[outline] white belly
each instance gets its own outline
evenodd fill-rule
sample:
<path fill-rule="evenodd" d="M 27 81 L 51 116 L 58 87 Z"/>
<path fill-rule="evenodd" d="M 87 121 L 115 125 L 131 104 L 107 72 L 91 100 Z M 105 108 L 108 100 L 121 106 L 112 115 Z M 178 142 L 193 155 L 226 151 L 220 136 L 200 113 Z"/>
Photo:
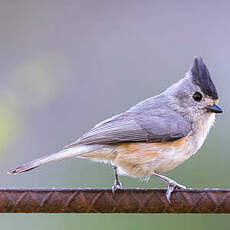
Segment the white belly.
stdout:
<path fill-rule="evenodd" d="M 180 148 L 176 147 L 172 149 L 163 151 L 153 159 L 149 165 L 149 170 L 151 169 L 152 172 L 162 173 L 170 170 L 176 167 L 181 164 L 191 156 L 191 154 L 189 154 L 188 149 L 186 146 Z"/>
<path fill-rule="evenodd" d="M 204 120 L 199 122 L 197 126 L 198 127 L 194 127 L 194 131 L 189 134 L 186 144 L 179 146 L 174 146 L 170 148 L 167 148 L 154 158 L 151 163 L 151 166 L 154 171 L 160 173 L 171 170 L 181 164 L 186 160 L 193 155 L 200 149 L 204 142 L 210 129 L 213 124 L 215 120 L 215 114 L 211 114 Z"/>

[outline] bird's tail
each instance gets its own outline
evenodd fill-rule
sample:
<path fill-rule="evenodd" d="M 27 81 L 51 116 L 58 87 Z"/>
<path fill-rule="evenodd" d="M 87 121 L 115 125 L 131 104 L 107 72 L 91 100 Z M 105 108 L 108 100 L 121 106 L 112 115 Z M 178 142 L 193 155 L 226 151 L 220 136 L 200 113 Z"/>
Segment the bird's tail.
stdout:
<path fill-rule="evenodd" d="M 8 171 L 9 175 L 11 173 L 16 174 L 28 171 L 38 167 L 42 165 L 53 161 L 57 161 L 65 159 L 72 157 L 76 157 L 85 153 L 87 153 L 93 151 L 94 151 L 100 148 L 98 145 L 92 145 L 86 146 L 88 145 L 81 145 L 83 146 L 78 146 L 66 149 L 48 156 L 43 157 L 30 162 L 24 164 L 19 166 L 16 168 Z"/>

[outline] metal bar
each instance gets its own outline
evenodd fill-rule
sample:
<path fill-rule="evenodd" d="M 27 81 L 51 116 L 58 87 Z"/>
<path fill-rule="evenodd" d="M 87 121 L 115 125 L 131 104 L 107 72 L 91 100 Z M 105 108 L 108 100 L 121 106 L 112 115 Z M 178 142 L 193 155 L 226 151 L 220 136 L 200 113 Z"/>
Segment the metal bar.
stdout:
<path fill-rule="evenodd" d="M 122 189 L 113 194 L 111 189 L 89 189 L 78 188 L 76 189 L 0 189 L 0 212 L 3 213 L 230 213 L 230 189 L 196 189 L 176 190 L 172 195 L 170 205 L 165 197 L 166 189 Z"/>

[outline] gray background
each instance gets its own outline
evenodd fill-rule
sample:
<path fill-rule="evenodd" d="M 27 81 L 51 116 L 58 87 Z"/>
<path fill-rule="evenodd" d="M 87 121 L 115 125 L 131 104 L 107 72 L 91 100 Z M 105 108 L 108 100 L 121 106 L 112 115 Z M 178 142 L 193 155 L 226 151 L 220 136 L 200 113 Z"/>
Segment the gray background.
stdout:
<path fill-rule="evenodd" d="M 220 104 L 226 112 L 217 117 L 217 121 L 202 149 L 193 157 L 177 168 L 166 174 L 180 183 L 196 188 L 211 187 L 229 188 L 230 180 L 229 157 L 229 112 L 229 70 L 230 48 L 229 1 L 160 1 L 88 0 L 44 1 L 26 0 L 16 1 L 0 0 L 0 162 L 1 187 L 40 187 L 44 188 L 57 187 L 111 187 L 114 178 L 110 166 L 79 159 L 68 160 L 52 164 L 21 175 L 6 175 L 7 170 L 19 164 L 59 150 L 63 146 L 73 141 L 98 122 L 115 114 L 120 113 L 143 99 L 157 94 L 182 77 L 191 64 L 194 56 L 202 56 L 209 67 L 219 92 Z M 85 215 L 1 214 L 0 219 L 2 229 L 67 229 L 186 229 L 205 229 L 229 229 L 230 220 L 228 216 L 206 215 L 107 215 L 89 214 Z M 148 183 L 136 179 L 121 177 L 123 187 L 166 187 L 158 178 L 151 178 Z"/>

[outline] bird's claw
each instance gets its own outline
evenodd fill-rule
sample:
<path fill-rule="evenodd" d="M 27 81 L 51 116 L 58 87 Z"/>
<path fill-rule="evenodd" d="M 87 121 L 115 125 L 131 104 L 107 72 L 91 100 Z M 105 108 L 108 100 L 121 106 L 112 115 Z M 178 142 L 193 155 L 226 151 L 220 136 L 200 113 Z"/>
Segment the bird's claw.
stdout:
<path fill-rule="evenodd" d="M 182 189 L 186 189 L 186 186 L 182 185 L 179 184 L 174 181 L 172 181 L 168 184 L 168 188 L 166 193 L 166 197 L 169 203 L 170 204 L 171 204 L 171 200 L 170 200 L 172 192 L 174 192 L 175 188 Z"/>
<path fill-rule="evenodd" d="M 116 191 L 120 189 L 122 189 L 122 185 L 121 182 L 117 182 L 115 181 L 114 185 L 112 187 L 112 192 L 114 195 Z"/>

